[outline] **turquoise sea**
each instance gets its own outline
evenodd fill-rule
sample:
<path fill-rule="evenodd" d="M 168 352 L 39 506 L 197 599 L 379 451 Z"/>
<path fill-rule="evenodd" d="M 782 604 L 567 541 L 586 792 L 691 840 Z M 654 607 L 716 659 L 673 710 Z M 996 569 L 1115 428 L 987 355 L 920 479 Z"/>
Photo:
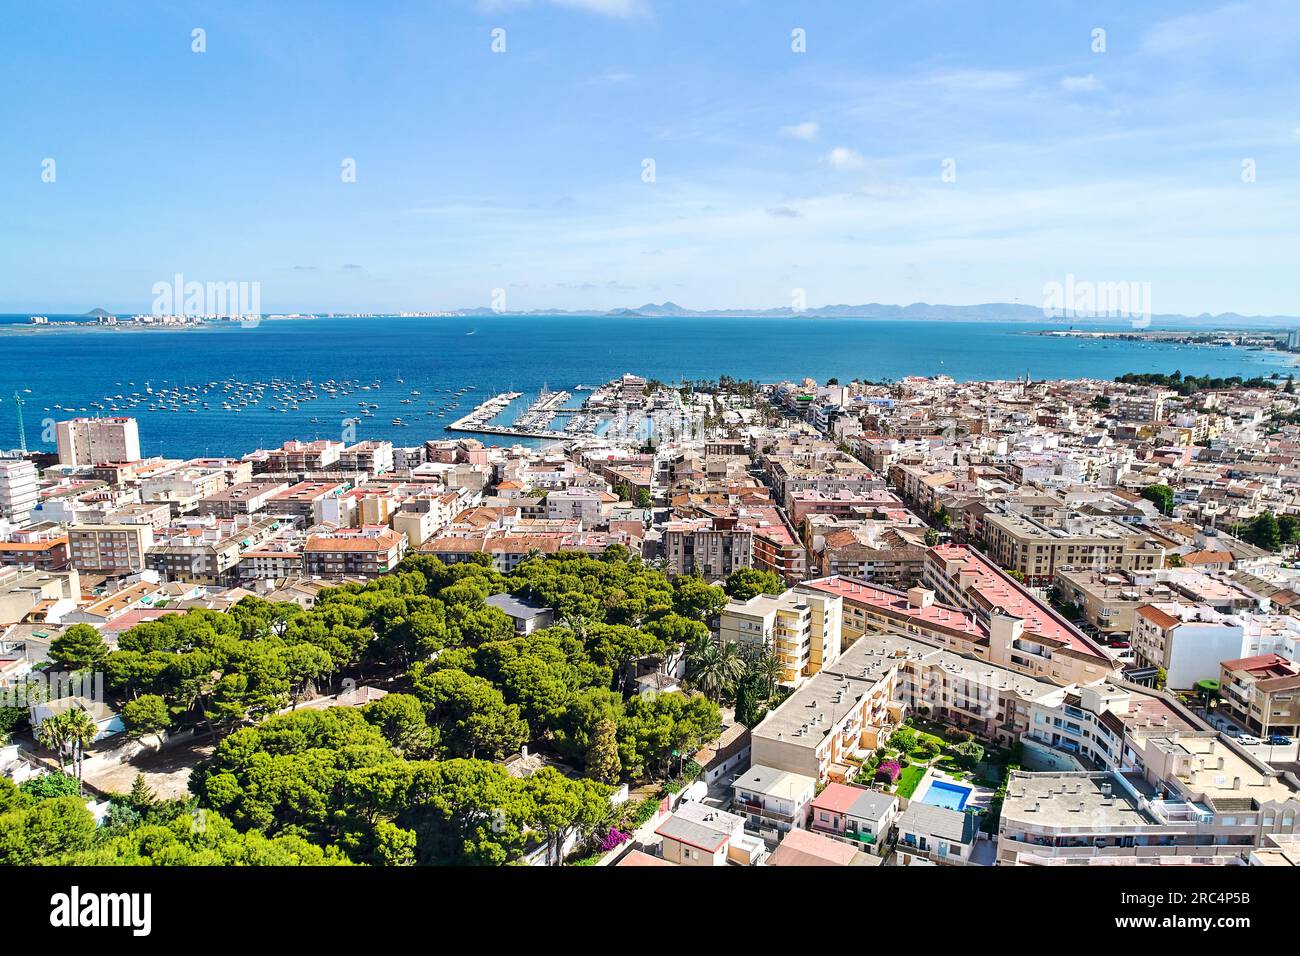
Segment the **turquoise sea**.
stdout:
<path fill-rule="evenodd" d="M 177 330 L 29 327 L 26 315 L 0 318 L 0 448 L 18 447 L 14 391 L 22 394 L 29 447 L 44 447 L 42 421 L 100 411 L 89 404 L 132 391 L 221 382 L 352 380 L 381 387 L 339 399 L 301 403 L 298 410 L 272 411 L 263 403 L 237 413 L 222 411 L 220 386 L 204 397 L 211 407 L 190 405 L 177 412 L 136 407 L 144 453 L 174 456 L 238 454 L 293 438 L 338 437 L 360 398 L 381 406 L 356 426 L 357 438 L 383 438 L 404 445 L 447 436 L 444 426 L 493 393 L 512 389 L 525 395 L 497 420 L 508 423 L 545 384 L 555 390 L 602 383 L 627 371 L 667 381 L 729 376 L 770 382 L 790 377 L 895 379 L 910 375 L 947 375 L 958 380 L 1031 377 L 1112 377 L 1132 370 L 1249 376 L 1288 372 L 1297 357 L 1264 351 L 1144 342 L 1084 340 L 1029 334 L 1047 324 L 816 318 L 621 318 L 563 315 L 414 318 L 391 317 L 264 320 L 251 329 L 232 325 Z M 1126 326 L 1088 325 L 1089 329 L 1127 330 Z M 410 426 L 390 425 L 400 415 Z M 453 393 L 472 385 L 458 400 Z"/>

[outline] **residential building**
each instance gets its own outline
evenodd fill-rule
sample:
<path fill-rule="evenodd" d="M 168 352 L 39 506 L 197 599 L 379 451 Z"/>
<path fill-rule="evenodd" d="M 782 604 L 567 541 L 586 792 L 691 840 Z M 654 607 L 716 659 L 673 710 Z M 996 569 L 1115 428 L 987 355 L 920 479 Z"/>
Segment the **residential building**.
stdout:
<path fill-rule="evenodd" d="M 813 831 L 856 842 L 865 852 L 877 852 L 883 845 L 900 811 L 898 797 L 878 791 L 831 781 L 812 802 L 808 827 Z"/>
<path fill-rule="evenodd" d="M 795 829 L 785 833 L 780 843 L 765 862 L 769 866 L 866 866 L 879 865 L 882 861 L 877 857 L 857 850 L 851 844 L 810 831 Z"/>
<path fill-rule="evenodd" d="M 1052 525 L 1024 514 L 989 514 L 983 517 L 989 557 L 1003 568 L 1019 572 L 1031 586 L 1049 586 L 1058 569 L 1109 571 L 1145 571 L 1163 567 L 1165 549 L 1149 535 L 1113 519 L 1081 516 L 1066 517 L 1059 525 Z"/>
<path fill-rule="evenodd" d="M 41 612 L 54 613 L 56 621 L 61 613 L 73 609 L 80 598 L 80 579 L 76 570 L 58 572 L 35 570 L 13 567 L 0 567 L 0 628 L 20 622 L 34 614 L 41 615 L 38 620 L 45 620 Z"/>
<path fill-rule="evenodd" d="M 199 514 L 210 514 L 223 519 L 235 518 L 236 516 L 253 514 L 265 510 L 271 498 L 289 488 L 289 483 L 281 481 L 262 482 L 250 481 L 233 485 L 205 497 L 198 501 L 196 509 Z"/>
<path fill-rule="evenodd" d="M 154 530 L 151 525 L 117 523 L 92 525 L 71 525 L 68 530 L 70 563 L 76 570 L 115 576 L 137 573 L 145 568 L 147 552 L 154 542 Z"/>
<path fill-rule="evenodd" d="M 141 459 L 138 426 L 135 419 L 122 417 L 105 418 L 79 418 L 56 423 L 56 437 L 59 465 L 77 467 L 89 467 L 105 462 L 132 462 Z"/>
<path fill-rule="evenodd" d="M 804 582 L 798 590 L 834 593 L 843 598 L 842 643 L 851 645 L 864 635 L 886 633 L 903 636 L 988 662 L 998 667 L 1061 685 L 1094 681 L 1111 674 L 1114 666 L 1109 657 L 1040 601 L 1000 580 L 992 582 L 976 594 L 975 611 L 936 602 L 934 590 L 917 586 L 904 593 L 848 578 L 835 577 Z M 984 603 L 998 597 L 1001 603 Z"/>
<path fill-rule="evenodd" d="M 486 600 L 487 605 L 497 608 L 511 618 L 516 634 L 524 635 L 529 634 L 538 629 L 549 627 L 554 621 L 555 615 L 553 609 L 506 593 L 490 595 Z"/>
<path fill-rule="evenodd" d="M 10 532 L 4 539 L 0 539 L 0 566 L 10 565 L 48 571 L 64 570 L 68 565 L 68 537 L 62 526 L 51 522 L 44 522 Z"/>
<path fill-rule="evenodd" d="M 1273 734 L 1292 735 L 1300 731 L 1300 666 L 1293 660 L 1272 653 L 1224 661 L 1220 665 L 1219 690 L 1220 709 L 1226 707 L 1230 714 L 1254 733 L 1266 737 Z"/>
<path fill-rule="evenodd" d="M 375 577 L 393 570 L 405 555 L 407 548 L 407 537 L 389 528 L 380 526 L 364 526 L 360 528 L 349 528 L 308 535 L 303 552 L 304 570 L 309 575 L 331 578 L 356 576 Z"/>
<path fill-rule="evenodd" d="M 781 835 L 792 829 L 803 829 L 806 825 L 808 809 L 815 795 L 817 782 L 815 778 L 762 765 L 753 765 L 736 779 L 732 787 L 734 811 L 745 816 L 747 829 L 756 832 L 769 843 L 777 843 Z"/>
<path fill-rule="evenodd" d="M 328 499 L 343 496 L 347 489 L 347 484 L 331 481 L 313 481 L 309 480 L 297 483 L 271 496 L 266 502 L 266 510 L 268 514 L 286 516 L 299 519 L 309 524 L 319 524 L 325 520 L 325 507 Z"/>
<path fill-rule="evenodd" d="M 1117 572 L 1105 572 L 1057 569 L 1055 586 L 1061 599 L 1075 605 L 1088 623 L 1103 637 L 1116 638 L 1131 634 L 1134 628 L 1134 616 L 1137 608 L 1147 603 L 1170 600 L 1175 594 L 1168 585 L 1161 583 L 1139 583 L 1133 575 Z"/>
<path fill-rule="evenodd" d="M 1297 805 L 1295 799 L 1263 800 L 1245 795 L 1225 800 L 1224 808 L 1172 792 L 1152 788 L 1142 777 L 1112 771 L 1043 773 L 1013 771 L 1009 779 L 999 821 L 997 857 L 998 865 L 1227 865 L 1245 862 L 1268 835 L 1295 833 Z M 1195 756 L 1174 749 L 1169 755 L 1190 765 Z"/>
<path fill-rule="evenodd" d="M 794 688 L 835 660 L 841 652 L 842 601 L 838 596 L 821 592 L 792 590 L 777 596 L 761 594 L 747 600 L 728 602 L 720 616 L 720 640 L 740 645 L 745 653 L 753 655 L 769 649 L 785 667 L 781 683 Z"/>
<path fill-rule="evenodd" d="M 285 519 L 268 516 L 245 516 L 221 520 L 210 515 L 208 521 L 198 521 L 172 528 L 158 536 L 146 554 L 146 567 L 159 572 L 165 580 L 224 587 L 232 586 L 240 580 L 240 564 L 244 552 L 272 539 L 282 527 Z"/>
<path fill-rule="evenodd" d="M 1138 661 L 1148 666 L 1162 668 L 1166 673 L 1166 685 L 1172 688 L 1189 689 L 1199 680 L 1218 680 L 1221 661 L 1238 659 L 1242 654 L 1245 629 L 1242 619 L 1235 615 L 1227 615 L 1206 606 L 1163 602 L 1140 606 L 1135 613 L 1132 646 Z"/>
<path fill-rule="evenodd" d="M 972 813 L 966 813 L 913 800 L 898 817 L 896 825 L 898 833 L 895 849 L 900 865 L 908 865 L 919 859 L 939 864 L 960 865 L 972 863 L 979 832 L 980 817 Z"/>
<path fill-rule="evenodd" d="M 0 520 L 6 520 L 18 525 L 28 523 L 38 503 L 39 498 L 36 466 L 31 461 L 24 459 L 0 459 Z"/>
<path fill-rule="evenodd" d="M 195 511 L 203 498 L 216 494 L 229 486 L 229 474 L 224 468 L 182 468 L 154 476 L 140 483 L 141 500 L 145 503 L 167 503 L 174 517 Z"/>
<path fill-rule="evenodd" d="M 745 818 L 695 801 L 685 801 L 654 830 L 660 838 L 662 858 L 671 863 L 690 866 L 723 866 L 730 862 L 745 865 L 754 864 L 766 852 L 763 841 L 745 833 Z"/>
<path fill-rule="evenodd" d="M 734 722 L 723 729 L 719 738 L 695 753 L 693 759 L 702 769 L 699 779 L 710 786 L 734 772 L 748 767 L 751 762 L 752 743 L 750 729 L 739 722 Z"/>
<path fill-rule="evenodd" d="M 1027 676 L 991 662 L 953 652 L 913 637 L 875 631 L 860 636 L 838 659 L 805 682 L 751 731 L 753 762 L 808 776 L 820 782 L 851 782 L 861 762 L 885 742 L 908 712 L 924 706 L 933 718 L 1007 746 L 1016 742 L 1029 726 L 1031 704 L 1060 693 L 1057 684 Z"/>

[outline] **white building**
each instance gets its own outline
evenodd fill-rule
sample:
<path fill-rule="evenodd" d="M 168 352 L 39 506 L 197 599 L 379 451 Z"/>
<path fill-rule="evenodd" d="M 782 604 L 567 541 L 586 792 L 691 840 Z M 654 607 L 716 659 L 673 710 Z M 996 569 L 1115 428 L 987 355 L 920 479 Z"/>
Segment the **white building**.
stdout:
<path fill-rule="evenodd" d="M 39 499 L 36 469 L 32 462 L 22 459 L 0 460 L 0 519 L 5 519 L 20 525 L 30 520 L 31 514 Z"/>
<path fill-rule="evenodd" d="M 1220 662 L 1243 657 L 1245 630 L 1241 617 L 1221 613 L 1206 605 L 1192 605 L 1161 602 L 1141 606 L 1135 612 L 1132 645 L 1138 659 L 1149 666 L 1162 667 L 1166 672 L 1166 686 L 1176 689 L 1189 689 L 1199 680 L 1218 680 Z"/>
<path fill-rule="evenodd" d="M 572 487 L 549 491 L 546 498 L 547 508 L 547 519 L 552 520 L 576 520 L 581 522 L 584 529 L 590 529 L 600 524 L 603 494 L 595 488 Z"/>

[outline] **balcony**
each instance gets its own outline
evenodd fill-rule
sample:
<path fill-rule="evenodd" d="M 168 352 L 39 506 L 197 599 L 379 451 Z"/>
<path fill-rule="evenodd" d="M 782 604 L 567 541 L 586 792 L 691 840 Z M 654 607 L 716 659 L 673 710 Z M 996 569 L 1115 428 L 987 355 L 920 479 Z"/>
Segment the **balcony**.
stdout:
<path fill-rule="evenodd" d="M 738 798 L 733 801 L 735 807 L 739 807 L 742 812 L 757 815 L 766 819 L 770 819 L 793 824 L 796 818 L 793 814 L 766 808 L 761 802 L 745 800 Z"/>

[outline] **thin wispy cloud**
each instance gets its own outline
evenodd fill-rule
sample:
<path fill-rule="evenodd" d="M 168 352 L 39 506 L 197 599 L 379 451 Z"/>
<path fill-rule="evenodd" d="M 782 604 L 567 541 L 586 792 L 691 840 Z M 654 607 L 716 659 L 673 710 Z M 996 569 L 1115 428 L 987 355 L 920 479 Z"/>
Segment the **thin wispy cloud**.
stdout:
<path fill-rule="evenodd" d="M 624 19 L 649 17 L 653 15 L 653 6 L 651 0 L 477 0 L 477 7 L 481 12 L 494 14 L 531 7 L 535 4 L 544 4 L 586 12 L 606 17 Z"/>
<path fill-rule="evenodd" d="M 1140 46 L 1141 52 L 1160 55 L 1180 52 L 1212 44 L 1234 28 L 1243 17 L 1250 17 L 1255 14 L 1246 3 L 1233 3 L 1210 10 L 1194 12 L 1178 16 L 1156 24 L 1143 35 Z"/>
<path fill-rule="evenodd" d="M 864 157 L 854 149 L 843 146 L 838 146 L 829 151 L 825 157 L 825 162 L 834 169 L 847 170 L 861 168 L 865 163 Z"/>
<path fill-rule="evenodd" d="M 805 141 L 812 141 L 816 139 L 820 128 L 818 123 L 814 121 L 806 121 L 797 124 L 784 126 L 781 129 L 782 134 L 788 137 Z"/>
<path fill-rule="evenodd" d="M 1103 84 L 1093 73 L 1073 76 L 1068 75 L 1061 80 L 1061 87 L 1064 91 L 1072 93 L 1093 92 L 1101 89 Z"/>

